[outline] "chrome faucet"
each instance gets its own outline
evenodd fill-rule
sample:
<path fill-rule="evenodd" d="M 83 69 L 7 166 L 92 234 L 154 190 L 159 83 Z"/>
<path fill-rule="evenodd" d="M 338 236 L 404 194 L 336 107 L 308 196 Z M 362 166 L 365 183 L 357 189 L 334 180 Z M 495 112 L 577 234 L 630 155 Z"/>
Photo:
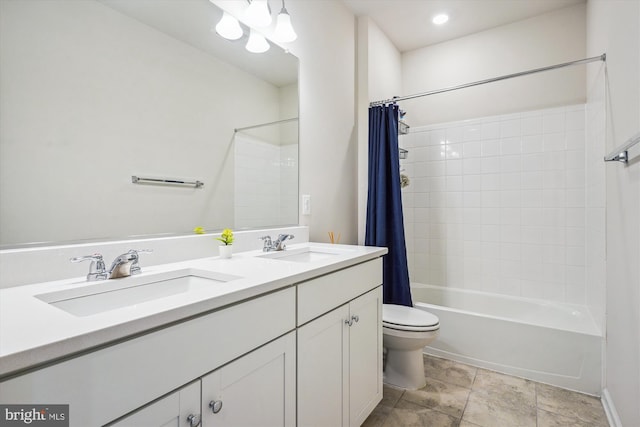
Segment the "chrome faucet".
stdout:
<path fill-rule="evenodd" d="M 139 259 L 139 253 L 150 253 L 153 251 L 146 249 L 141 250 L 131 250 L 116 257 L 108 271 L 106 269 L 102 254 L 97 253 L 92 255 L 71 258 L 70 262 L 81 262 L 87 260 L 91 260 L 90 271 L 87 277 L 87 281 L 91 281 L 120 278 L 141 273 L 141 268 L 138 263 Z"/>
<path fill-rule="evenodd" d="M 138 263 L 139 259 L 139 253 L 151 253 L 153 250 L 129 250 L 128 252 L 120 255 L 114 260 L 108 272 L 108 275 L 110 279 L 125 277 L 141 273 L 141 269 Z"/>
<path fill-rule="evenodd" d="M 267 252 L 272 250 L 272 241 L 270 236 L 264 236 L 259 238 L 259 239 L 263 240 L 263 252 Z"/>
<path fill-rule="evenodd" d="M 295 235 L 287 234 L 279 234 L 276 240 L 273 242 L 270 236 L 264 236 L 260 238 L 264 241 L 263 252 L 278 251 L 286 250 L 286 246 L 284 242 L 288 239 L 293 239 Z"/>
<path fill-rule="evenodd" d="M 274 243 L 273 241 L 273 247 L 274 245 L 276 251 L 286 250 L 286 246 L 284 243 L 285 240 L 294 238 L 294 235 L 288 234 L 279 234 L 278 237 Z"/>
<path fill-rule="evenodd" d="M 76 257 L 70 259 L 71 263 L 76 263 L 85 261 L 90 260 L 90 270 L 86 277 L 86 281 L 91 281 L 104 280 L 108 278 L 104 262 L 103 257 L 100 253 L 96 253 L 91 255 Z"/>

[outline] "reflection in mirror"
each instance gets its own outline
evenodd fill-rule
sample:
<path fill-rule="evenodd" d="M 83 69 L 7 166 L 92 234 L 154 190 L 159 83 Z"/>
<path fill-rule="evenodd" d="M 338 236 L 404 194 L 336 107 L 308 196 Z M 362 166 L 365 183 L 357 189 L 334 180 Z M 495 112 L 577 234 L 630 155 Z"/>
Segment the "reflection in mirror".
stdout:
<path fill-rule="evenodd" d="M 274 224 L 288 224 L 292 225 L 297 223 L 297 197 L 298 151 L 297 147 L 298 124 L 297 119 L 287 119 L 273 123 L 267 123 L 236 129 L 234 141 L 235 149 L 235 220 L 236 228 L 249 228 L 267 226 Z"/>
<path fill-rule="evenodd" d="M 208 1 L 142 0 L 33 0 L 29 1 L 0 1 L 0 123 L 0 245 L 6 248 L 37 242 L 47 243 L 122 238 L 133 236 L 189 233 L 197 225 L 211 231 L 227 227 L 245 228 L 297 224 L 297 121 L 236 132 L 240 128 L 298 117 L 297 59 L 273 44 L 267 54 L 249 54 L 244 48 L 249 31 L 237 42 L 226 41 L 210 30 L 223 13 Z M 131 175 L 205 182 L 203 187 L 132 184 Z M 267 192 L 244 194 L 247 189 L 256 190 L 243 179 L 255 175 L 273 178 L 275 187 Z M 266 170 L 259 169 L 263 164 L 252 158 L 254 144 L 271 149 Z M 247 215 L 248 208 L 255 212 L 263 211 L 265 215 Z"/>

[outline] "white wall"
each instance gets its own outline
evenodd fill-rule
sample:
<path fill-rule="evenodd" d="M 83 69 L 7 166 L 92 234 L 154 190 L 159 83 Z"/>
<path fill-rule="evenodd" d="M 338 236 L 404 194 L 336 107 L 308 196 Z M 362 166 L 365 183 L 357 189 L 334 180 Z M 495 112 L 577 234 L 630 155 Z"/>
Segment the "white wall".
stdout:
<path fill-rule="evenodd" d="M 402 53 L 403 95 L 415 94 L 580 59 L 585 58 L 585 5 L 581 4 L 449 41 Z M 511 111 L 523 111 L 543 108 L 551 106 L 581 103 L 585 102 L 585 68 L 578 66 L 465 89 L 402 102 L 401 106 L 408 112 L 406 120 L 410 125 L 416 126 L 505 113 Z"/>
<path fill-rule="evenodd" d="M 289 85 L 280 88 L 280 119 L 287 119 L 291 118 L 298 117 L 299 113 L 298 90 L 298 84 L 297 83 Z M 296 141 L 297 139 L 297 132 L 296 134 Z"/>
<path fill-rule="evenodd" d="M 368 93 L 370 101 L 375 101 L 389 99 L 397 95 L 401 95 L 402 85 L 402 73 L 401 54 L 393 44 L 377 25 L 370 18 L 364 17 L 359 19 L 366 20 L 368 32 L 368 47 L 369 51 L 368 58 Z"/>
<path fill-rule="evenodd" d="M 39 241 L 55 241 L 188 231 L 198 224 L 210 230 L 233 225 L 233 161 L 231 148 L 233 128 L 245 123 L 261 123 L 279 119 L 279 111 L 268 107 L 279 103 L 278 88 L 94 1 L 2 1 L 1 67 L 0 190 L 2 196 L 0 226 L 3 244 Z M 200 180 L 206 182 L 203 189 L 132 185 L 132 174 Z"/>
<path fill-rule="evenodd" d="M 335 0 L 288 0 L 286 6 L 298 36 L 295 41 L 282 45 L 300 59 L 299 83 L 300 105 L 299 194 L 311 195 L 312 215 L 300 215 L 300 225 L 309 225 L 311 241 L 329 241 L 328 232 L 342 233 L 341 243 L 355 243 L 357 239 L 357 141 L 355 123 L 355 17 L 342 2 Z M 241 18 L 245 3 L 232 0 L 214 0 L 215 4 Z M 275 24 L 261 31 L 268 37 L 272 35 Z"/>
<path fill-rule="evenodd" d="M 587 89 L 588 101 L 586 105 L 585 152 L 585 262 L 586 266 L 585 276 L 586 303 L 600 330 L 605 332 L 606 268 L 606 165 L 603 161 L 603 154 L 606 150 L 606 86 L 605 81 L 606 63 L 594 63 L 587 66 L 588 75 L 593 77 L 588 80 Z"/>
<path fill-rule="evenodd" d="M 604 402 L 616 426 L 640 426 L 640 319 L 640 220 L 640 148 L 636 147 L 631 153 L 633 160 L 626 167 L 621 164 L 611 163 L 606 165 L 606 313 L 607 319 L 606 362 Z M 607 129 L 604 155 L 640 130 L 640 2 L 636 0 L 627 1 L 613 0 L 591 0 L 588 4 L 588 54 L 607 51 Z M 589 74 L 588 85 L 599 77 L 597 73 Z M 590 95 L 589 102 L 598 102 L 597 98 Z"/>
<path fill-rule="evenodd" d="M 300 216 L 300 225 L 309 225 L 311 241 L 329 241 L 327 231 L 341 232 L 341 243 L 355 243 L 357 239 L 357 147 L 355 121 L 355 17 L 340 1 L 304 0 L 291 0 L 285 3 L 299 38 L 287 46 L 300 60 L 299 88 L 300 94 L 300 194 L 310 194 L 312 199 L 312 213 L 308 216 Z"/>
<path fill-rule="evenodd" d="M 401 61 L 400 53 L 387 37 L 370 18 L 364 16 L 358 18 L 358 41 L 357 55 L 358 67 L 357 74 L 358 82 L 357 105 L 358 140 L 358 243 L 364 243 L 366 218 L 366 209 L 368 185 L 368 111 L 369 103 L 373 101 L 388 99 L 401 93 L 402 84 Z"/>

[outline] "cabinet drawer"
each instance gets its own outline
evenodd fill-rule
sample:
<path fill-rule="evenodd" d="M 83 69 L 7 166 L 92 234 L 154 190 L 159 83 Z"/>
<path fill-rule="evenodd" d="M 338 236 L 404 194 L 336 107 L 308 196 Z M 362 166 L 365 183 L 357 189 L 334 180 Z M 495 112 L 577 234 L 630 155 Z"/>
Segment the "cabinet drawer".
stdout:
<path fill-rule="evenodd" d="M 298 284 L 298 314 L 297 325 L 301 325 L 357 297 L 382 284 L 382 258 L 372 260 Z"/>
<path fill-rule="evenodd" d="M 179 387 L 275 338 L 295 328 L 295 290 L 293 287 L 251 300 L 133 339 L 102 349 L 0 383 L 0 403 L 61 403 L 70 404 L 70 426 L 97 426 L 121 416 Z"/>

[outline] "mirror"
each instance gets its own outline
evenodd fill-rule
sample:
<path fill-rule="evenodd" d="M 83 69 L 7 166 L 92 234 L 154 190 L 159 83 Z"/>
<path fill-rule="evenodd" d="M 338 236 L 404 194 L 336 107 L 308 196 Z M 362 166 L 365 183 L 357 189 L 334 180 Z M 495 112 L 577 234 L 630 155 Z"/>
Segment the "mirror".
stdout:
<path fill-rule="evenodd" d="M 4 247 L 191 233 L 196 225 L 212 231 L 230 227 L 236 229 L 297 224 L 298 140 L 298 60 L 274 44 L 266 54 L 251 54 L 244 49 L 248 32 L 239 41 L 227 41 L 211 31 L 223 13 L 207 0 L 34 0 L 0 2 L 0 243 Z M 171 181 L 167 183 L 132 181 L 132 176 Z M 202 187 L 177 183 L 204 182 Z"/>

